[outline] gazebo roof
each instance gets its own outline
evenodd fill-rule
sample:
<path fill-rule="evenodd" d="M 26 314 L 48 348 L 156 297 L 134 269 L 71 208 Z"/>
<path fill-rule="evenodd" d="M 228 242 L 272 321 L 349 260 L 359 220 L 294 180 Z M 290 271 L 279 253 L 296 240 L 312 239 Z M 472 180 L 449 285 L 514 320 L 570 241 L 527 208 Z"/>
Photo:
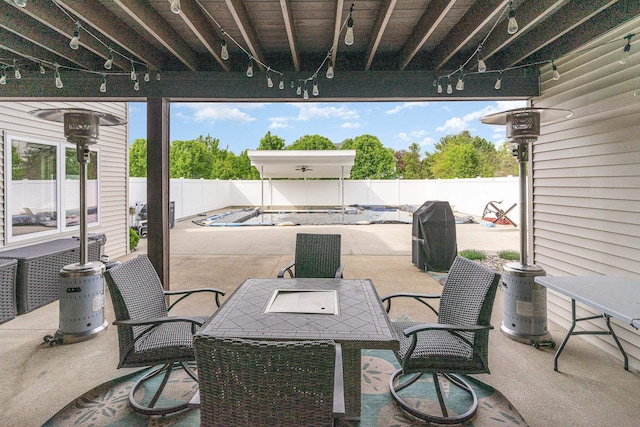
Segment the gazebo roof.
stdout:
<path fill-rule="evenodd" d="M 249 150 L 248 154 L 252 165 L 258 169 L 262 178 L 348 178 L 355 160 L 356 150 Z"/>

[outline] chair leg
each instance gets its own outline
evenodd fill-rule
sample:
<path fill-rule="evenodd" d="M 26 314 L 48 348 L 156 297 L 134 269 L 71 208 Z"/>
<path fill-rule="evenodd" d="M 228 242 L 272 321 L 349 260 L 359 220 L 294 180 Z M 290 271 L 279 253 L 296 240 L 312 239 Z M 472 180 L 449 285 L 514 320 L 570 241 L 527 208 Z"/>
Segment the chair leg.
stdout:
<path fill-rule="evenodd" d="M 447 373 L 442 374 L 432 373 L 435 388 L 442 414 L 442 416 L 432 415 L 418 410 L 410 405 L 400 396 L 398 392 L 415 382 L 422 374 L 413 374 L 407 381 L 400 383 L 400 380 L 396 385 L 396 379 L 403 374 L 402 369 L 398 369 L 391 375 L 389 385 L 392 396 L 400 408 L 408 414 L 414 417 L 431 423 L 440 424 L 461 424 L 473 418 L 477 412 L 478 402 L 476 394 L 472 387 L 459 375 Z M 442 375 L 449 380 L 451 384 L 456 386 L 468 393 L 472 398 L 472 402 L 468 409 L 462 414 L 449 416 L 444 400 L 438 377 L 438 375 Z"/>
<path fill-rule="evenodd" d="M 146 374 L 138 380 L 132 389 L 129 395 L 129 403 L 136 412 L 146 415 L 150 415 L 159 416 L 166 415 L 181 411 L 187 408 L 189 403 L 189 399 L 182 403 L 176 405 L 161 407 L 155 407 L 164 390 L 174 369 L 174 362 L 160 366 Z M 148 404 L 142 404 L 135 399 L 135 395 L 138 389 L 144 385 L 146 381 L 164 373 L 164 375 L 152 398 Z M 178 363 L 192 379 L 197 382 L 197 376 L 185 362 Z"/>

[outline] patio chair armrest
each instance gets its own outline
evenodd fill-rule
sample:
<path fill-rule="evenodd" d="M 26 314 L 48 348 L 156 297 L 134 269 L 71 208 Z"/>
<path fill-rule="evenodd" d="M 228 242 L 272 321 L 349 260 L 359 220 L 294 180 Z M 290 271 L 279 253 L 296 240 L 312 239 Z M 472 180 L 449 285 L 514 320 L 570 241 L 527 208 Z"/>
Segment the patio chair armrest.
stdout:
<path fill-rule="evenodd" d="M 175 305 L 189 296 L 193 294 L 198 293 L 208 292 L 215 293 L 215 299 L 217 307 L 221 306 L 220 305 L 220 296 L 224 296 L 225 292 L 221 290 L 214 288 L 197 288 L 188 290 L 163 291 L 165 296 L 182 295 L 182 296 L 172 303 L 170 305 L 167 310 L 171 310 Z"/>
<path fill-rule="evenodd" d="M 157 326 L 161 324 L 166 323 L 185 322 L 194 324 L 200 326 L 204 323 L 201 318 L 182 316 L 169 316 L 167 317 L 152 318 L 143 320 L 117 320 L 113 322 L 114 325 L 133 326 L 143 326 L 147 325 L 152 326 Z"/>
<path fill-rule="evenodd" d="M 294 277 L 294 275 L 292 269 L 295 265 L 295 260 L 288 265 L 280 270 L 277 276 L 278 278 L 282 278 L 284 277 L 284 273 L 288 271 L 290 277 Z"/>
<path fill-rule="evenodd" d="M 385 309 L 388 314 L 391 308 L 391 299 L 399 297 L 405 297 L 412 298 L 426 306 L 437 316 L 438 312 L 433 306 L 426 301 L 428 299 L 440 299 L 442 295 L 438 294 L 432 294 L 410 293 L 394 293 L 383 296 L 380 301 L 385 305 Z"/>
<path fill-rule="evenodd" d="M 345 406 L 344 383 L 343 369 L 342 356 L 342 351 L 341 344 L 335 343 L 336 353 L 334 383 L 333 410 L 334 415 L 345 414 Z"/>
<path fill-rule="evenodd" d="M 403 331 L 406 337 L 422 331 L 433 330 L 442 330 L 452 332 L 476 332 L 484 330 L 489 330 L 493 329 L 493 325 L 464 325 L 436 324 L 421 324 L 406 329 Z"/>
<path fill-rule="evenodd" d="M 344 263 L 340 263 L 340 265 L 337 271 L 336 270 L 335 278 L 343 278 L 343 272 L 345 265 Z"/>

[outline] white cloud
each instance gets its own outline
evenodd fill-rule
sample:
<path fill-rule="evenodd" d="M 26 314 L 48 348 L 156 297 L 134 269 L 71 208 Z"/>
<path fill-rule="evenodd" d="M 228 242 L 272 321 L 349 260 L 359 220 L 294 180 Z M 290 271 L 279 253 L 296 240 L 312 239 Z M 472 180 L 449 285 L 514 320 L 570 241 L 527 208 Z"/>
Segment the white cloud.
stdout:
<path fill-rule="evenodd" d="M 362 124 L 354 122 L 345 122 L 339 127 L 349 129 L 353 129 L 357 128 L 362 127 Z"/>
<path fill-rule="evenodd" d="M 390 110 L 388 110 L 384 113 L 389 114 L 395 114 L 405 109 L 411 109 L 417 107 L 424 107 L 430 104 L 429 102 L 405 102 L 407 103 L 400 104 Z"/>
<path fill-rule="evenodd" d="M 182 111 L 176 112 L 176 116 L 181 118 L 188 122 L 190 121 L 197 122 L 209 122 L 213 123 L 223 121 L 227 121 L 239 123 L 249 123 L 255 121 L 256 119 L 243 110 L 251 110 L 261 108 L 268 104 L 256 103 L 237 104 L 223 103 L 177 103 L 176 107 Z"/>
<path fill-rule="evenodd" d="M 345 107 L 325 106 L 319 103 L 297 103 L 293 105 L 299 109 L 299 111 L 296 120 L 303 121 L 308 121 L 314 119 L 329 119 L 333 118 L 340 119 L 345 121 L 359 119 L 359 113 L 354 109 L 349 109 Z"/>
<path fill-rule="evenodd" d="M 271 123 L 268 127 L 268 129 L 273 129 L 290 128 L 291 126 L 289 123 L 289 118 L 287 117 L 273 117 L 268 119 L 272 122 Z"/>
<path fill-rule="evenodd" d="M 499 101 L 494 104 L 490 104 L 479 110 L 467 114 L 462 117 L 453 117 L 447 120 L 444 125 L 436 128 L 436 131 L 441 132 L 460 132 L 464 130 L 472 130 L 471 125 L 476 122 L 485 115 L 492 114 L 511 109 L 526 107 L 526 101 Z"/>

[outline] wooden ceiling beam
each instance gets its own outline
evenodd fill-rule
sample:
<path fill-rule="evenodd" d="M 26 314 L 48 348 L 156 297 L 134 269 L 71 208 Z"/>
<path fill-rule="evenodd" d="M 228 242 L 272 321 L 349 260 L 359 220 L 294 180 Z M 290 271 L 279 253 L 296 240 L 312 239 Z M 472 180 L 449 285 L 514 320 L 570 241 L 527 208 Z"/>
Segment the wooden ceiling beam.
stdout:
<path fill-rule="evenodd" d="M 91 26 L 131 55 L 153 67 L 162 68 L 167 59 L 165 55 L 147 43 L 141 40 L 139 35 L 108 9 L 96 0 L 56 0 L 56 2 L 83 21 Z"/>
<path fill-rule="evenodd" d="M 331 53 L 331 63 L 335 65 L 337 54 L 337 50 L 339 43 L 342 27 L 343 20 L 343 16 L 344 0 L 337 0 L 335 8 L 334 33 L 332 46 Z"/>
<path fill-rule="evenodd" d="M 224 0 L 245 42 L 252 57 L 258 61 L 264 63 L 265 61 L 265 57 L 260 45 L 259 39 L 255 30 L 249 18 L 249 16 L 245 6 L 242 0 Z M 262 69 L 263 67 L 259 62 L 258 66 Z"/>
<path fill-rule="evenodd" d="M 223 39 L 223 36 L 217 32 L 216 28 L 211 25 L 204 12 L 195 2 L 189 1 L 183 1 L 181 4 L 181 12 L 179 15 L 188 27 L 224 70 L 229 72 L 230 68 L 226 61 L 222 59 L 218 53 L 220 46 L 219 41 Z"/>
<path fill-rule="evenodd" d="M 280 0 L 280 3 L 289 45 L 293 64 L 296 71 L 300 71 L 300 61 L 296 46 L 297 44 L 295 30 L 295 25 L 292 14 L 291 6 L 289 0 Z"/>
<path fill-rule="evenodd" d="M 438 46 L 434 51 L 433 61 L 434 69 L 440 69 L 457 53 L 466 48 L 467 52 L 471 50 L 467 44 L 477 35 L 501 16 L 504 11 L 509 4 L 509 0 L 484 0 L 474 4 L 453 28 L 444 40 Z"/>
<path fill-rule="evenodd" d="M 495 66 L 504 69 L 526 61 L 537 52 L 552 44 L 557 40 L 596 16 L 601 12 L 610 8 L 617 3 L 637 3 L 637 1 L 617 0 L 581 0 L 579 7 L 571 1 L 555 13 L 551 18 L 544 21 L 512 43 L 499 54 L 494 56 Z"/>
<path fill-rule="evenodd" d="M 365 57 L 366 58 L 365 71 L 368 71 L 370 68 L 380 43 L 395 7 L 398 0 L 384 0 L 381 5 L 379 11 L 378 16 L 374 25 Z"/>
<path fill-rule="evenodd" d="M 73 33 L 68 37 L 52 30 L 39 22 L 33 20 L 23 13 L 14 13 L 8 14 L 0 13 L 0 27 L 22 38 L 25 42 L 34 44 L 42 48 L 71 63 L 76 67 L 84 69 L 94 69 L 98 63 L 98 57 L 84 49 L 73 50 L 68 46 Z M 75 24 L 70 21 L 69 28 L 75 28 Z"/>
<path fill-rule="evenodd" d="M 428 8 L 420 19 L 413 32 L 401 50 L 399 56 L 398 70 L 403 71 L 413 59 L 422 47 L 445 18 L 447 14 L 455 4 L 457 0 L 433 0 L 428 6 Z"/>

